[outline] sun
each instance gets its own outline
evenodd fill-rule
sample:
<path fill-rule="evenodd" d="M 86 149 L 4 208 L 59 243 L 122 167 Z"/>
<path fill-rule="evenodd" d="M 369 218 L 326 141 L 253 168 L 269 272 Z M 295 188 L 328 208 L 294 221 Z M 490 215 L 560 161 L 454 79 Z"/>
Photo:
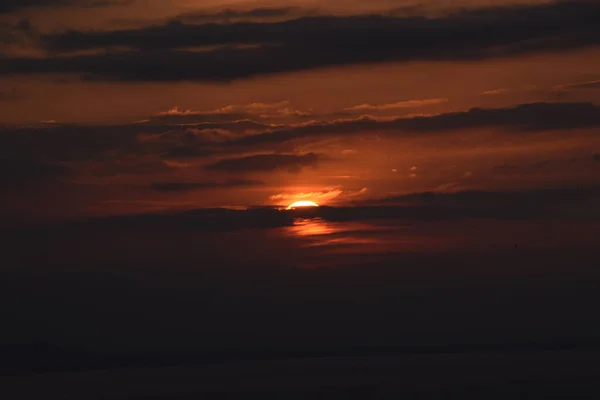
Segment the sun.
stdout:
<path fill-rule="evenodd" d="M 320 206 L 316 203 L 311 201 L 298 201 L 291 204 L 287 207 L 287 210 L 290 210 L 298 208 L 311 207 L 318 207 Z"/>

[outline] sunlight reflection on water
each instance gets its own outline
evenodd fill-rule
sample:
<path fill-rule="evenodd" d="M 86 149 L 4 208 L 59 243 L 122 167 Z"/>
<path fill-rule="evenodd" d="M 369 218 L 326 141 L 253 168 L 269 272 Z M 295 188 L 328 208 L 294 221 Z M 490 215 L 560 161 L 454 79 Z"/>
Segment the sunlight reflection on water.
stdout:
<path fill-rule="evenodd" d="M 339 236 L 344 233 L 349 234 L 352 232 L 371 231 L 377 230 L 374 226 L 361 223 L 337 222 L 332 222 L 326 221 L 321 218 L 299 218 L 294 221 L 294 225 L 288 228 L 288 233 L 295 236 L 306 237 L 329 235 L 334 235 Z M 322 240 L 322 238 L 313 238 L 317 240 Z"/>
<path fill-rule="evenodd" d="M 327 235 L 349 230 L 349 228 L 341 225 L 325 221 L 320 218 L 299 218 L 294 220 L 294 225 L 288 228 L 289 233 L 295 236 L 304 236 Z"/>
<path fill-rule="evenodd" d="M 334 222 L 326 221 L 321 218 L 299 218 L 294 221 L 294 225 L 283 229 L 287 236 L 298 238 L 305 240 L 304 246 L 311 247 L 327 247 L 333 249 L 344 250 L 344 252 L 351 252 L 355 251 L 366 252 L 381 251 L 401 242 L 406 244 L 410 241 L 402 240 L 398 235 L 399 231 L 401 227 L 352 222 Z M 390 233 L 396 233 L 391 236 Z"/>

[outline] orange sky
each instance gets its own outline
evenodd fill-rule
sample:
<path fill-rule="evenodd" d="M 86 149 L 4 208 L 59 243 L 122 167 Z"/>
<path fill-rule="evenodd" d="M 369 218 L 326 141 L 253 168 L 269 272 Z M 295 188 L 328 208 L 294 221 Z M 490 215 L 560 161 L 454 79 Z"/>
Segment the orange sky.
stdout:
<path fill-rule="evenodd" d="M 381 62 L 342 62 L 298 68 L 230 79 L 90 79 L 65 67 L 64 72 L 45 70 L 34 73 L 0 68 L 0 142 L 7 170 L 22 168 L 22 173 L 3 176 L 10 191 L 3 201 L 8 214 L 45 218 L 215 206 L 285 205 L 301 198 L 335 206 L 422 191 L 499 190 L 596 184 L 600 170 L 599 124 L 592 109 L 579 110 L 574 104 L 600 107 L 600 49 L 593 37 L 588 45 L 508 51 L 494 46 L 494 54 L 468 58 L 440 56 Z M 150 1 L 91 8 L 78 3 L 63 6 L 19 8 L 0 14 L 0 51 L 11 62 L 59 62 L 81 53 L 45 48 L 52 36 L 69 30 L 103 32 L 161 26 L 180 15 L 201 15 L 200 22 L 183 22 L 194 26 L 214 21 L 231 25 L 246 20 L 266 26 L 303 17 L 363 15 L 412 15 L 443 18 L 462 11 L 494 6 L 508 9 L 521 1 L 464 1 L 447 9 L 432 1 L 414 9 L 412 1 L 317 1 L 263 2 L 181 0 L 169 2 Z M 453 128 L 388 127 L 384 122 L 400 118 L 419 120 L 466 113 L 465 120 Z M 472 108 L 507 110 L 506 116 L 480 123 Z M 250 17 L 242 12 L 257 10 L 288 10 L 275 16 Z M 243 143 L 244 136 L 281 134 L 274 140 Z M 518 117 L 521 104 L 540 103 L 531 116 Z M 566 126 L 560 126 L 562 108 L 543 108 L 548 103 L 564 103 Z M 220 18 L 225 9 L 243 13 L 231 21 Z M 81 54 L 112 54 L 100 48 L 85 48 Z M 550 1 L 527 2 L 530 7 L 553 7 Z M 318 124 L 320 133 L 304 134 Z M 283 134 L 293 135 L 293 140 L 280 140 Z M 13 158 L 28 163 L 15 166 Z M 247 119 L 257 126 L 242 126 Z M 550 118 L 554 125 L 546 126 L 543 121 Z M 359 129 L 361 119 L 371 121 Z M 272 59 L 267 69 L 280 62 Z M 509 19 L 504 29 L 512 30 Z"/>

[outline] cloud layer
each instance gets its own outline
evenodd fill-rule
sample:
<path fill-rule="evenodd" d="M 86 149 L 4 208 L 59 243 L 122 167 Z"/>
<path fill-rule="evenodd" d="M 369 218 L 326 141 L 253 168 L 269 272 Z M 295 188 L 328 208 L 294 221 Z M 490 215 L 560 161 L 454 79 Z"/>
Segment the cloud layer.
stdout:
<path fill-rule="evenodd" d="M 327 158 L 322 155 L 313 153 L 309 153 L 304 155 L 282 154 L 271 154 L 257 155 L 238 158 L 234 158 L 222 160 L 207 166 L 206 170 L 223 171 L 232 173 L 266 171 L 273 171 L 279 169 L 285 169 L 291 172 L 298 172 L 304 167 L 317 165 L 321 161 Z"/>
<path fill-rule="evenodd" d="M 66 53 L 62 57 L 28 58 L 19 57 L 7 59 L 0 68 L 0 74 L 76 74 L 92 80 L 127 81 L 177 81 L 181 80 L 228 81 L 261 75 L 351 64 L 422 60 L 475 60 L 540 52 L 582 48 L 600 43 L 600 35 L 596 28 L 600 23 L 600 6 L 597 2 L 578 0 L 551 3 L 464 10 L 437 18 L 374 16 L 325 17 L 308 17 L 280 22 L 250 22 L 227 24 L 189 24 L 178 21 L 134 30 L 108 31 L 75 31 L 41 36 L 40 45 L 50 54 Z M 117 48 L 130 50 L 84 55 L 69 55 L 74 51 Z M 188 49 L 205 47 L 202 51 Z"/>
<path fill-rule="evenodd" d="M 20 127 L 0 127 L 0 156 L 7 158 L 44 159 L 53 162 L 107 162 L 114 166 L 115 161 L 121 160 L 119 167 L 125 169 L 137 162 L 174 159 L 191 160 L 227 155 L 245 151 L 262 152 L 278 144 L 298 139 L 344 137 L 376 132 L 400 137 L 404 135 L 448 133 L 452 131 L 490 127 L 521 134 L 538 132 L 600 127 L 600 107 L 591 103 L 530 103 L 506 108 L 484 109 L 476 108 L 466 111 L 424 116 L 381 119 L 368 116 L 341 120 L 322 120 L 305 123 L 289 120 L 285 123 L 274 124 L 254 114 L 253 120 L 227 120 L 237 116 L 238 111 L 217 114 L 224 118 L 219 122 L 204 122 L 209 114 L 190 112 L 164 114 L 147 122 L 120 125 L 86 126 L 56 124 Z M 323 156 L 310 151 L 306 154 L 263 154 L 226 159 L 209 165 L 209 170 L 222 171 L 254 171 L 314 165 L 323 160 Z M 235 107 L 249 109 L 252 105 Z M 246 110 L 243 115 L 252 117 Z M 233 106 L 224 108 L 230 110 Z"/>
<path fill-rule="evenodd" d="M 35 160 L 8 158 L 0 158 L 0 188 L 7 189 L 12 189 L 30 185 L 33 183 L 61 178 L 66 176 L 71 172 L 68 168 L 58 164 L 48 163 Z"/>
<path fill-rule="evenodd" d="M 22 9 L 40 7 L 72 6 L 85 7 L 91 8 L 108 6 L 131 3 L 136 0 L 3 0 L 0 4 L 0 13 L 7 13 L 17 11 Z"/>
<path fill-rule="evenodd" d="M 308 137 L 328 136 L 338 134 L 358 134 L 366 132 L 383 131 L 402 133 L 418 132 L 427 133 L 446 132 L 454 130 L 487 127 L 510 128 L 519 131 L 535 131 L 586 128 L 600 126 L 600 107 L 591 103 L 529 103 L 507 108 L 489 109 L 474 108 L 468 111 L 442 114 L 438 115 L 395 119 L 390 121 L 364 117 L 357 119 L 320 123 L 307 124 L 279 129 L 275 129 L 271 132 L 239 138 L 231 142 L 232 145 L 248 145 L 253 146 L 272 143 L 278 143 Z"/>
<path fill-rule="evenodd" d="M 152 185 L 153 189 L 159 192 L 181 192 L 197 190 L 218 189 L 257 186 L 264 185 L 264 182 L 255 180 L 246 180 L 241 179 L 237 180 L 232 180 L 221 182 L 178 182 L 156 183 Z"/>

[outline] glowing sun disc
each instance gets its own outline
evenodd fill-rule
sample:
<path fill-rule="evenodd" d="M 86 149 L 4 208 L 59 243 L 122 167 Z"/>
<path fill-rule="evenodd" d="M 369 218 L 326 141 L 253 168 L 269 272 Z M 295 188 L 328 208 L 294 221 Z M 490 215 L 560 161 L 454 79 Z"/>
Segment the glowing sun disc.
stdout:
<path fill-rule="evenodd" d="M 316 203 L 311 201 L 298 201 L 294 203 L 293 203 L 287 207 L 287 210 L 296 209 L 294 208 L 314 207 L 318 207 L 320 206 Z"/>

